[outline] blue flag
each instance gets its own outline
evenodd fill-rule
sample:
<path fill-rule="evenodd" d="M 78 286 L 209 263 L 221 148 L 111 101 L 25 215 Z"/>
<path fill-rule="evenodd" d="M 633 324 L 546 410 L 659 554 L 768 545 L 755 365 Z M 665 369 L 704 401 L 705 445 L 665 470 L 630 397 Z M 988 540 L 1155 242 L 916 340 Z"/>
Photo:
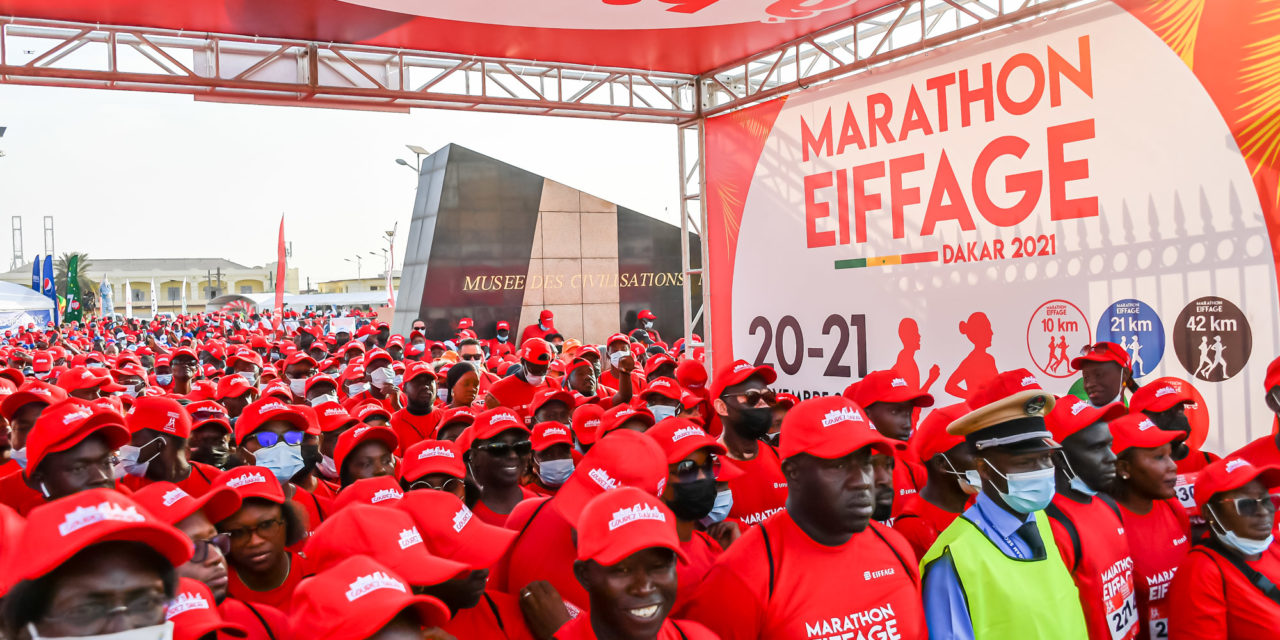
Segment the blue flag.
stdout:
<path fill-rule="evenodd" d="M 37 292 L 42 292 L 41 265 L 40 257 L 37 255 L 33 261 L 32 280 L 32 289 Z"/>
<path fill-rule="evenodd" d="M 53 263 L 52 255 L 46 255 L 44 261 L 44 265 L 42 277 L 42 293 L 54 302 L 53 317 L 54 326 L 59 326 L 58 307 L 58 298 L 54 282 Z"/>

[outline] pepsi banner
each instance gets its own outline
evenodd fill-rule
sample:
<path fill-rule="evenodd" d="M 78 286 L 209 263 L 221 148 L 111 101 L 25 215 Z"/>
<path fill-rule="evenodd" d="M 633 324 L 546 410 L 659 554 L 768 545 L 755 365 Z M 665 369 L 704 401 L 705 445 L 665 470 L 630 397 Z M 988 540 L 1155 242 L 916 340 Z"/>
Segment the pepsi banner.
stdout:
<path fill-rule="evenodd" d="M 1157 10 L 1144 2 L 1101 2 L 709 120 L 706 128 L 709 270 L 713 351 L 717 366 L 739 357 L 778 368 L 777 387 L 805 396 L 836 393 L 868 371 L 891 367 L 947 404 L 962 400 L 999 371 L 1026 367 L 1050 390 L 1063 395 L 1080 379 L 1069 363 L 1091 341 L 1112 340 L 1130 353 L 1139 385 L 1167 375 L 1189 381 L 1203 401 L 1193 410 L 1193 443 L 1224 452 L 1271 431 L 1272 417 L 1263 402 L 1263 373 L 1280 348 L 1276 275 L 1280 141 L 1280 58 L 1262 52 L 1280 28 L 1280 15 L 1259 1 L 1191 2 Z"/>

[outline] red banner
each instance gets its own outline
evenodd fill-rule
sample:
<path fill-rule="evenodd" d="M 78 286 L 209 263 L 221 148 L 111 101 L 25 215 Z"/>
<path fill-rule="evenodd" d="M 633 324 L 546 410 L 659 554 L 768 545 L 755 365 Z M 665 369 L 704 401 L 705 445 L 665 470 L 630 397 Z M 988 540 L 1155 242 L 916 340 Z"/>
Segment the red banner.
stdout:
<path fill-rule="evenodd" d="M 277 254 L 277 269 L 275 283 L 275 292 L 273 314 L 273 325 L 276 330 L 280 330 L 283 317 L 283 303 L 287 271 L 286 260 L 286 248 L 284 230 L 284 215 L 282 214 L 279 227 Z"/>

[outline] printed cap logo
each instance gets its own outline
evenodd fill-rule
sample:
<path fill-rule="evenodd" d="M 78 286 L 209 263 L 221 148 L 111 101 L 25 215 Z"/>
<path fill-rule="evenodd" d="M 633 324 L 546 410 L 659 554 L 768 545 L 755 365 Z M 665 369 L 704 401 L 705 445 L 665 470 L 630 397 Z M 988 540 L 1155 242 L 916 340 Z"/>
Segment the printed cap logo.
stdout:
<path fill-rule="evenodd" d="M 326 417 L 345 414 L 347 412 L 340 407 L 332 407 L 327 409 L 324 413 Z"/>
<path fill-rule="evenodd" d="M 547 427 L 542 433 L 543 436 L 560 435 L 569 435 L 567 431 L 560 427 Z"/>
<path fill-rule="evenodd" d="M 1227 462 L 1224 469 L 1229 473 L 1231 473 L 1242 467 L 1252 467 L 1251 463 L 1245 459 L 1237 458 Z"/>
<path fill-rule="evenodd" d="M 374 591 L 382 589 L 390 589 L 405 593 L 409 592 L 402 582 L 381 571 L 372 574 L 360 577 L 350 584 L 348 590 L 345 595 L 350 603 Z"/>
<path fill-rule="evenodd" d="M 397 500 L 403 498 L 403 493 L 395 489 L 388 488 L 377 491 L 371 498 L 371 504 L 377 504 L 380 502 L 387 500 Z"/>
<path fill-rule="evenodd" d="M 456 458 L 455 453 L 446 447 L 437 446 L 432 448 L 423 450 L 419 455 L 417 459 L 421 460 L 436 457 Z"/>
<path fill-rule="evenodd" d="M 92 411 L 87 408 L 78 408 L 63 416 L 62 421 L 64 425 L 68 425 L 76 421 L 86 419 L 92 416 Z"/>
<path fill-rule="evenodd" d="M 703 430 L 695 426 L 687 426 L 679 429 L 672 434 L 672 443 L 677 442 L 687 437 L 695 436 L 699 436 L 704 434 Z"/>
<path fill-rule="evenodd" d="M 493 415 L 490 419 L 490 424 L 495 424 L 501 421 L 520 422 L 512 413 L 504 411 Z"/>
<path fill-rule="evenodd" d="M 1162 397 L 1169 394 L 1177 393 L 1173 387 L 1169 386 L 1165 386 L 1158 389 L 1155 393 L 1156 398 Z"/>
<path fill-rule="evenodd" d="M 184 592 L 179 594 L 176 598 L 169 603 L 166 613 L 166 621 L 188 611 L 204 609 L 210 609 L 209 602 L 199 592 Z"/>
<path fill-rule="evenodd" d="M 460 509 L 453 517 L 453 529 L 456 533 L 460 533 L 467 524 L 473 517 L 472 511 L 464 505 Z"/>
<path fill-rule="evenodd" d="M 662 522 L 666 522 L 666 517 L 658 507 L 638 503 L 633 506 L 620 509 L 613 514 L 608 526 L 609 530 L 612 531 L 620 527 L 630 523 L 642 520 L 650 520 Z"/>
<path fill-rule="evenodd" d="M 586 421 L 584 424 L 584 427 L 591 428 L 596 428 L 600 426 L 601 420 L 597 418 Z"/>
<path fill-rule="evenodd" d="M 744 361 L 737 364 L 733 369 L 733 373 L 737 373 L 746 369 L 752 368 L 752 365 Z"/>
<path fill-rule="evenodd" d="M 177 487 L 165 493 L 162 498 L 163 507 L 170 507 L 174 504 L 183 499 L 189 497 L 189 494 L 182 489 Z"/>
<path fill-rule="evenodd" d="M 605 469 L 601 468 L 594 468 L 588 472 L 588 476 L 599 486 L 603 489 L 610 490 L 618 488 L 619 486 L 618 482 L 611 477 Z"/>
<path fill-rule="evenodd" d="M 399 533 L 398 543 L 400 548 L 403 550 L 415 545 L 424 543 L 416 526 L 403 530 Z"/>
<path fill-rule="evenodd" d="M 85 527 L 101 522 L 110 521 L 137 523 L 145 522 L 145 518 L 140 514 L 134 506 L 125 507 L 109 501 L 105 501 L 95 505 L 75 508 L 72 512 L 66 515 L 64 521 L 58 528 L 61 536 L 66 536 Z"/>
<path fill-rule="evenodd" d="M 250 484 L 261 483 L 265 483 L 266 481 L 262 474 L 258 472 L 251 472 L 228 480 L 227 485 L 233 488 L 239 488 Z"/>
<path fill-rule="evenodd" d="M 908 385 L 904 378 L 894 378 L 891 382 L 891 387 L 907 387 Z"/>
<path fill-rule="evenodd" d="M 1070 409 L 1072 415 L 1075 416 L 1079 415 L 1079 414 L 1090 406 L 1085 402 L 1081 400 L 1077 399 Z"/>
<path fill-rule="evenodd" d="M 840 409 L 827 412 L 823 418 L 822 425 L 824 429 L 845 421 L 853 421 L 862 422 L 863 419 L 858 410 L 846 407 Z"/>
<path fill-rule="evenodd" d="M 1145 431 L 1156 426 L 1154 424 L 1150 419 L 1145 419 L 1139 423 L 1138 427 L 1140 431 Z"/>
<path fill-rule="evenodd" d="M 352 438 L 359 438 L 364 432 L 368 431 L 370 427 L 366 426 L 355 428 L 352 433 Z"/>
<path fill-rule="evenodd" d="M 272 402 L 262 405 L 259 409 L 259 414 L 264 414 L 270 411 L 286 411 L 288 407 L 277 401 L 276 402 Z"/>
<path fill-rule="evenodd" d="M 1026 387 L 1039 384 L 1037 378 L 1034 376 L 1028 375 L 1023 378 L 1020 383 L 1022 387 Z"/>

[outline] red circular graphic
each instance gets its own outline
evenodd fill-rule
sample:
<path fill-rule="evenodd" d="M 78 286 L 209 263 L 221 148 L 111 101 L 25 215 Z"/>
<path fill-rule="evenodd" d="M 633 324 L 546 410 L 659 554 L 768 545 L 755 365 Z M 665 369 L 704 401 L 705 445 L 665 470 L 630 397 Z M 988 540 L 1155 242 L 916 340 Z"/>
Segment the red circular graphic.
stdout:
<path fill-rule="evenodd" d="M 1070 360 L 1082 347 L 1092 342 L 1091 326 L 1083 312 L 1074 303 L 1054 298 L 1040 305 L 1030 318 L 1027 330 L 1027 349 L 1032 362 L 1041 373 L 1054 378 L 1071 378 L 1077 373 L 1070 365 Z"/>

